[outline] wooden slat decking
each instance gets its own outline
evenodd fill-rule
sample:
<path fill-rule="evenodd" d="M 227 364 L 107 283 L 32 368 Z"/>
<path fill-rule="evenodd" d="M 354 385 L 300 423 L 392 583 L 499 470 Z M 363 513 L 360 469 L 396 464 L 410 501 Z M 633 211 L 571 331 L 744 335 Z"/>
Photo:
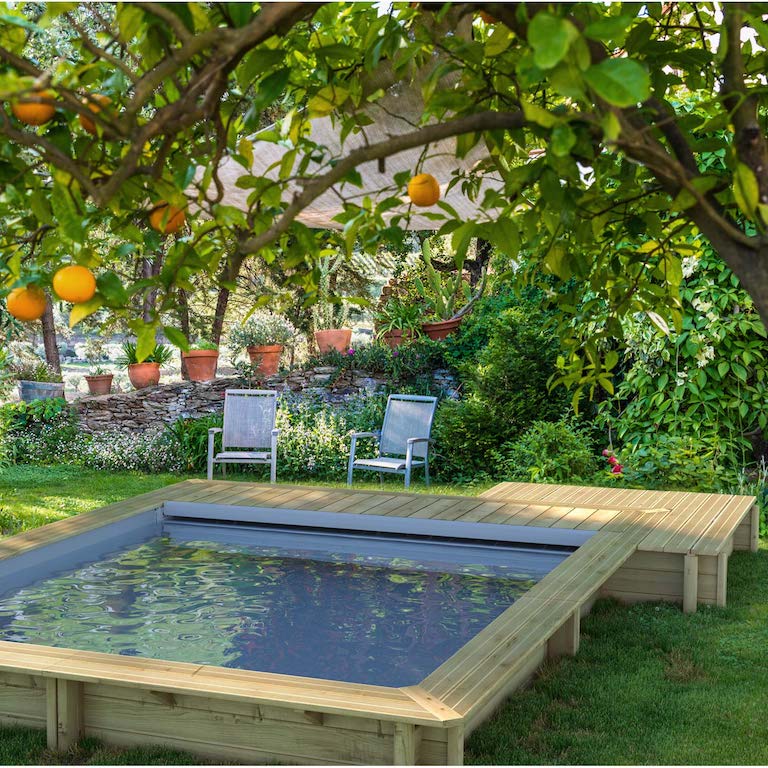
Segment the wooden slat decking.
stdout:
<path fill-rule="evenodd" d="M 537 509 L 544 504 L 573 505 L 574 509 L 553 523 L 557 527 L 620 531 L 625 523 L 623 517 L 611 511 L 659 510 L 637 548 L 641 551 L 714 556 L 720 554 L 727 546 L 736 529 L 750 513 L 756 502 L 754 497 L 733 495 L 604 488 L 600 489 L 576 486 L 547 486 L 524 483 L 502 483 L 481 494 L 482 498 L 500 502 L 505 505 L 528 505 L 527 509 Z M 526 510 L 517 513 L 517 524 L 535 524 L 541 516 L 525 521 Z"/>

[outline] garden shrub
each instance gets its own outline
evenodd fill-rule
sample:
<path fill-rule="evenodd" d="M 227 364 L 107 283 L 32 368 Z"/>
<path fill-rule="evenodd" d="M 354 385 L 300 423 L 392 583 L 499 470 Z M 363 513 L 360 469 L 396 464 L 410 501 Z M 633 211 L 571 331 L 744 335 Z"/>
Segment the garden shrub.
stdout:
<path fill-rule="evenodd" d="M 81 434 L 69 446 L 72 452 L 70 460 L 89 468 L 113 471 L 138 471 L 150 473 L 183 471 L 185 467 L 179 453 L 177 443 L 169 437 L 165 429 L 158 429 L 133 433 L 114 431 L 99 432 L 92 435 Z"/>
<path fill-rule="evenodd" d="M 547 327 L 545 316 L 530 305 L 508 308 L 488 323 L 489 335 L 485 346 L 459 366 L 466 397 L 456 404 L 442 404 L 436 416 L 435 435 L 440 462 L 436 464 L 436 472 L 442 479 L 465 480 L 481 474 L 499 475 L 495 463 L 501 446 L 514 440 L 535 421 L 556 421 L 568 410 L 567 394 L 563 389 L 549 392 L 548 381 L 555 372 L 559 345 L 557 339 Z"/>
<path fill-rule="evenodd" d="M 499 450 L 494 452 L 494 470 L 499 479 L 545 483 L 583 482 L 592 477 L 599 468 L 594 446 L 588 431 L 573 419 L 562 419 L 556 422 L 537 421 L 515 441 L 503 444 Z"/>
<path fill-rule="evenodd" d="M 4 442 L 4 452 L 8 460 L 14 463 L 37 463 L 44 464 L 61 462 L 63 456 L 69 455 L 68 446 L 77 434 L 73 411 L 62 397 L 7 404 L 0 407 L 0 418 L 7 426 Z"/>
<path fill-rule="evenodd" d="M 654 440 L 642 442 L 635 447 L 627 446 L 616 454 L 624 469 L 624 479 L 629 485 L 648 488 L 658 488 L 707 492 L 732 492 L 738 488 L 743 478 L 738 470 L 728 466 L 724 458 L 725 447 L 720 439 L 710 437 L 700 438 L 683 434 L 668 434 L 656 433 Z"/>
<path fill-rule="evenodd" d="M 683 262 L 684 283 L 681 287 L 681 296 L 685 309 L 681 333 L 671 329 L 669 336 L 660 333 L 647 317 L 639 316 L 625 322 L 628 350 L 625 356 L 625 375 L 618 385 L 615 398 L 602 404 L 600 418 L 604 425 L 611 427 L 618 440 L 654 458 L 658 465 L 662 475 L 680 472 L 690 475 L 681 456 L 689 456 L 687 445 L 698 444 L 708 457 L 713 457 L 729 471 L 736 472 L 757 459 L 755 448 L 768 442 L 768 348 L 765 330 L 749 296 L 739 285 L 735 276 L 709 248 L 703 248 L 699 257 L 688 257 Z M 656 445 L 660 433 L 679 435 L 677 448 Z M 705 486 L 713 483 L 712 471 L 699 464 Z M 646 471 L 642 476 L 650 482 L 654 479 Z"/>

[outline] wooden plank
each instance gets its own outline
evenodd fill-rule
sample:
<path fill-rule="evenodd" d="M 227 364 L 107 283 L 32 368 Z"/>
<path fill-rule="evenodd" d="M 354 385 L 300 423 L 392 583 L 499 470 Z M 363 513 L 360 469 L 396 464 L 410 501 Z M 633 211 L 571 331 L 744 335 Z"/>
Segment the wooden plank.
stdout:
<path fill-rule="evenodd" d="M 83 705 L 82 686 L 81 682 L 66 680 L 58 680 L 56 688 L 57 698 L 57 750 L 62 751 L 67 751 L 76 744 L 83 734 Z"/>
<path fill-rule="evenodd" d="M 215 699 L 236 700 L 324 712 L 367 716 L 396 721 L 442 725 L 442 720 L 399 689 L 211 667 L 149 659 L 136 659 L 99 653 L 2 642 L 0 646 L 0 670 L 37 673 L 42 676 L 85 682 L 105 681 L 116 685 L 175 693 L 204 695 Z"/>
<path fill-rule="evenodd" d="M 576 527 L 580 530 L 600 530 L 608 524 L 621 513 L 616 509 L 598 509 L 583 522 Z"/>
<path fill-rule="evenodd" d="M 757 552 L 759 548 L 760 515 L 759 505 L 755 504 L 751 507 L 750 514 L 750 526 L 751 530 L 750 545 L 750 551 Z"/>
<path fill-rule="evenodd" d="M 684 530 L 690 518 L 696 514 L 710 499 L 715 494 L 693 493 L 681 494 L 682 499 L 673 505 L 672 511 L 665 515 L 653 528 L 638 546 L 642 550 L 664 551 L 674 551 L 671 549 L 665 550 L 665 546 L 679 531 Z M 688 552 L 690 548 L 682 550 L 681 554 Z"/>
<path fill-rule="evenodd" d="M 58 749 L 58 704 L 57 687 L 58 681 L 55 677 L 47 679 L 46 684 L 46 736 L 48 749 L 55 751 Z"/>
<path fill-rule="evenodd" d="M 89 696 L 87 700 L 85 727 L 86 735 L 105 736 L 110 742 L 125 743 L 125 739 L 136 739 L 138 743 L 151 744 L 163 743 L 166 739 L 173 740 L 178 748 L 198 753 L 215 753 L 216 749 L 222 748 L 221 754 L 241 759 L 249 755 L 249 763 L 260 763 L 266 760 L 312 765 L 317 761 L 353 764 L 390 763 L 392 739 L 370 729 L 360 730 L 329 727 L 319 721 L 312 723 L 260 719 L 257 715 L 246 716 L 217 711 L 191 710 L 158 702 L 145 704 L 127 700 L 98 698 Z M 239 750 L 234 755 L 229 749 Z"/>
<path fill-rule="evenodd" d="M 740 496 L 734 496 L 729 499 L 716 516 L 709 523 L 703 531 L 695 544 L 691 547 L 691 551 L 696 554 L 714 556 L 720 553 L 724 548 L 728 540 L 745 516 L 750 514 L 752 506 L 756 503 L 754 497 Z"/>
<path fill-rule="evenodd" d="M 698 557 L 694 555 L 685 555 L 684 564 L 683 595 L 683 613 L 691 613 L 696 612 L 698 592 Z"/>
<path fill-rule="evenodd" d="M 728 555 L 721 552 L 717 557 L 716 599 L 716 606 L 725 608 L 727 599 L 727 577 Z"/>
<path fill-rule="evenodd" d="M 494 501 L 482 501 L 478 506 L 456 518 L 459 522 L 477 522 L 482 521 L 490 515 L 494 514 L 500 510 L 504 506 L 502 502 Z"/>
<path fill-rule="evenodd" d="M 396 723 L 395 726 L 393 744 L 393 765 L 416 765 L 416 726 L 411 724 L 403 723 Z"/>
<path fill-rule="evenodd" d="M 547 656 L 551 659 L 566 655 L 574 656 L 578 652 L 580 641 L 580 627 L 581 611 L 577 608 L 572 612 L 570 616 L 563 624 L 549 639 L 547 643 Z"/>
<path fill-rule="evenodd" d="M 448 740 L 447 745 L 447 755 L 446 766 L 462 766 L 464 763 L 464 746 L 465 730 L 463 725 L 460 725 L 447 729 Z"/>
<path fill-rule="evenodd" d="M 576 507 L 571 509 L 569 513 L 552 525 L 553 528 L 560 528 L 573 529 L 583 522 L 596 511 L 591 507 Z"/>

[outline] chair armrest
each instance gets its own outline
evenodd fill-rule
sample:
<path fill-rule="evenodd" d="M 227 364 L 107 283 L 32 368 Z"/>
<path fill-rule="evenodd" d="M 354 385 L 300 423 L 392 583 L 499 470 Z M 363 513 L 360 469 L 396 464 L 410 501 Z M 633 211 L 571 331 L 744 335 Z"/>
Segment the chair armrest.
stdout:
<path fill-rule="evenodd" d="M 413 438 L 407 438 L 407 444 L 410 445 L 421 442 L 426 442 L 430 443 L 434 442 L 434 439 L 430 438 L 418 437 Z"/>
<path fill-rule="evenodd" d="M 209 428 L 208 433 L 209 435 L 213 435 L 217 433 L 221 433 L 223 430 L 223 428 L 219 428 L 215 427 L 213 428 Z"/>
<path fill-rule="evenodd" d="M 349 433 L 349 436 L 356 439 L 359 438 L 372 438 L 376 437 L 376 438 L 380 437 L 381 433 L 380 431 L 368 432 L 353 432 L 355 431 Z"/>
<path fill-rule="evenodd" d="M 279 428 L 275 428 L 271 430 L 271 434 L 273 437 L 277 437 L 280 433 L 281 430 Z"/>

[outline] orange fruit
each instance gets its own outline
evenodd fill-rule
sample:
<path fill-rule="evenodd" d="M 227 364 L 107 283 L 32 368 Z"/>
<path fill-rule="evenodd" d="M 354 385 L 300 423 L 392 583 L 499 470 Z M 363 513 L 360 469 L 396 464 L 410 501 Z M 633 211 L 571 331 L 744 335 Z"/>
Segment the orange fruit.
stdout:
<path fill-rule="evenodd" d="M 105 107 L 111 103 L 111 99 L 104 94 L 96 93 L 85 98 L 81 101 L 89 110 L 95 114 L 99 112 Z M 97 133 L 95 122 L 82 114 L 79 114 L 79 121 L 84 130 L 93 135 Z"/>
<path fill-rule="evenodd" d="M 408 182 L 407 192 L 408 196 L 414 205 L 422 207 L 426 207 L 434 205 L 440 198 L 440 189 L 439 184 L 435 177 L 430 174 L 423 173 L 415 176 Z"/>
<path fill-rule="evenodd" d="M 492 25 L 498 23 L 498 19 L 484 11 L 480 11 L 479 16 L 483 21 L 487 25 Z"/>
<path fill-rule="evenodd" d="M 161 201 L 157 205 L 150 213 L 149 217 L 150 225 L 157 231 L 165 235 L 171 234 L 176 232 L 186 223 L 186 217 L 183 209 Z"/>
<path fill-rule="evenodd" d="M 33 285 L 16 288 L 10 292 L 6 299 L 6 304 L 8 312 L 17 319 L 22 321 L 29 322 L 37 320 L 41 318 L 45 311 L 47 302 L 47 298 L 43 290 L 37 286 Z"/>
<path fill-rule="evenodd" d="M 88 268 L 78 265 L 70 265 L 60 269 L 55 273 L 52 283 L 54 292 L 60 299 L 72 303 L 83 303 L 91 300 L 96 293 L 96 281 L 94 275 Z"/>
<path fill-rule="evenodd" d="M 13 102 L 11 108 L 13 113 L 16 118 L 27 125 L 38 126 L 47 122 L 55 115 L 55 107 L 51 104 L 37 102 L 29 100 L 31 97 L 51 99 L 55 99 L 55 92 L 48 90 L 41 91 L 36 91 L 31 94 Z"/>

